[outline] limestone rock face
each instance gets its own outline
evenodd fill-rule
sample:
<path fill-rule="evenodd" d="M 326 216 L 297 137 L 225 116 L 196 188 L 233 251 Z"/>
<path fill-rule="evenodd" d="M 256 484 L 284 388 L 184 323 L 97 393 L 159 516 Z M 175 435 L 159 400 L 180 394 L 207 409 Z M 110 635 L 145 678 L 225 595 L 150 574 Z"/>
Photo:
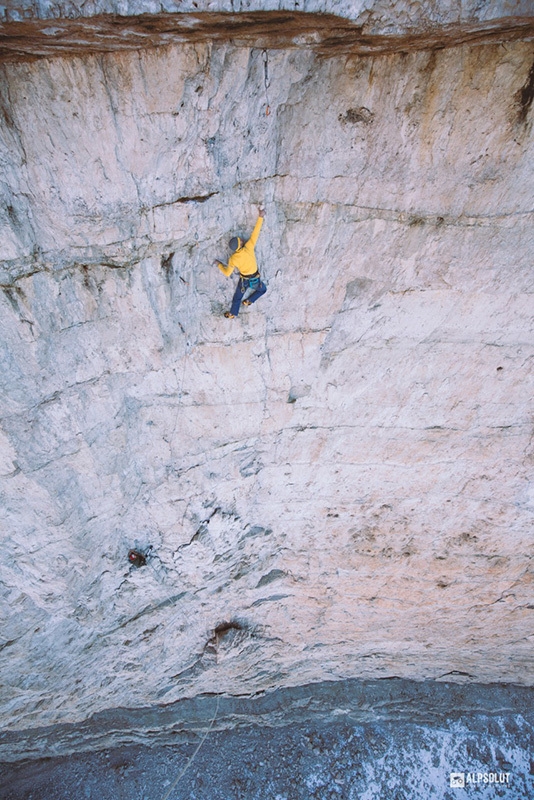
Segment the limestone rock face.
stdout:
<path fill-rule="evenodd" d="M 12 0 L 0 3 L 0 11 L 5 21 L 19 21 L 31 19 L 61 19 L 90 18 L 105 14 L 128 16 L 147 14 L 158 15 L 168 13 L 241 13 L 260 11 L 275 12 L 285 10 L 312 13 L 333 13 L 348 19 L 374 21 L 375 31 L 397 32 L 415 27 L 423 23 L 450 24 L 470 20 L 489 20 L 498 18 L 528 16 L 532 14 L 532 7 L 529 0 L 492 0 L 482 3 L 478 0 L 386 0 L 305 0 L 301 3 L 290 0 L 208 0 L 93 0 L 79 4 L 66 0 Z"/>
<path fill-rule="evenodd" d="M 1 209 L 0 447 L 3 609 L 1 638 L 2 726 L 18 728 L 79 720 L 105 708 L 146 706 L 210 692 L 238 695 L 326 680 L 395 677 L 532 683 L 533 368 L 534 142 L 532 133 L 533 51 L 529 41 L 364 57 L 320 58 L 308 48 L 275 51 L 204 42 L 136 51 L 3 64 L 0 77 Z M 213 259 L 227 259 L 230 235 L 249 236 L 261 204 L 267 213 L 256 251 L 268 293 L 233 321 L 224 318 L 236 282 L 220 274 Z M 147 565 L 137 569 L 127 561 L 132 548 L 147 554 Z M 46 17 L 48 5 L 33 3 L 25 6 Z"/>

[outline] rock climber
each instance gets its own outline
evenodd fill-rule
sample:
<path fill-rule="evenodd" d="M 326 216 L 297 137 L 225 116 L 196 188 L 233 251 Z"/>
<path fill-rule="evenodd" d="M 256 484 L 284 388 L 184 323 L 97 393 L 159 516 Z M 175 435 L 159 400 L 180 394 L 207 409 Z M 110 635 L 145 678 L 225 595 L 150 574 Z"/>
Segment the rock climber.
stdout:
<path fill-rule="evenodd" d="M 229 247 L 232 253 L 226 266 L 220 260 L 215 262 L 220 270 L 226 277 L 230 276 L 235 269 L 239 272 L 240 276 L 233 298 L 230 311 L 225 312 L 224 316 L 231 319 L 237 317 L 241 303 L 247 306 L 251 305 L 259 299 L 268 289 L 262 281 L 258 269 L 254 250 L 265 216 L 265 211 L 260 207 L 257 222 L 249 239 L 245 244 L 240 237 L 231 237 Z M 244 302 L 243 297 L 249 288 L 252 292 Z"/>

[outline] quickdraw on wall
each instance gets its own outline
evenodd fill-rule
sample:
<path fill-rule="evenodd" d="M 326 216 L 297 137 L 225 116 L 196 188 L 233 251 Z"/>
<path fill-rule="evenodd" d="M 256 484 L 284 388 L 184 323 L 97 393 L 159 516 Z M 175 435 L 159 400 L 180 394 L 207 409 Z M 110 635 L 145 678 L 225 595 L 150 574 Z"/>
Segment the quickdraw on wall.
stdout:
<path fill-rule="evenodd" d="M 269 73 L 268 68 L 268 53 L 266 49 L 263 50 L 264 74 L 264 83 L 266 102 L 266 108 L 265 115 L 268 116 L 270 115 L 270 102 L 268 93 L 268 89 L 270 85 Z"/>

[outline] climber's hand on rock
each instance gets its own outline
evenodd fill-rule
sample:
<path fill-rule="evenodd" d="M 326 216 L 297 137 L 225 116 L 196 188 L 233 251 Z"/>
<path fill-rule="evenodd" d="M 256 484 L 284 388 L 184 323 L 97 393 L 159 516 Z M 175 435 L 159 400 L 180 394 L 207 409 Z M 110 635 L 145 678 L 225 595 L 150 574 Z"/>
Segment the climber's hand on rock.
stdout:
<path fill-rule="evenodd" d="M 258 213 L 260 218 L 264 218 L 265 216 L 265 212 L 264 208 L 260 207 Z"/>

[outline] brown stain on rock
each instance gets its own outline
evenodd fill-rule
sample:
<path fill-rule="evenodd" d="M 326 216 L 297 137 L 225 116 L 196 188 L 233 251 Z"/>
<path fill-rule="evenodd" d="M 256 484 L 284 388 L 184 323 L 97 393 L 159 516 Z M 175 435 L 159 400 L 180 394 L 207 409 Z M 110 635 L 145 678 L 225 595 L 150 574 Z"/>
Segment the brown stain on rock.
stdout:
<path fill-rule="evenodd" d="M 51 56 L 68 56 L 138 49 L 181 43 L 230 42 L 238 46 L 275 49 L 296 48 L 313 49 L 319 56 L 370 55 L 444 48 L 466 43 L 479 44 L 532 38 L 534 34 L 534 17 L 509 17 L 483 22 L 461 23 L 425 29 L 413 29 L 403 34 L 387 35 L 366 34 L 363 26 L 334 14 L 281 11 L 277 12 L 258 11 L 254 12 L 224 13 L 214 12 L 145 14 L 137 16 L 100 15 L 86 18 L 43 20 L 32 19 L 0 23 L 0 61 L 22 61 Z"/>

